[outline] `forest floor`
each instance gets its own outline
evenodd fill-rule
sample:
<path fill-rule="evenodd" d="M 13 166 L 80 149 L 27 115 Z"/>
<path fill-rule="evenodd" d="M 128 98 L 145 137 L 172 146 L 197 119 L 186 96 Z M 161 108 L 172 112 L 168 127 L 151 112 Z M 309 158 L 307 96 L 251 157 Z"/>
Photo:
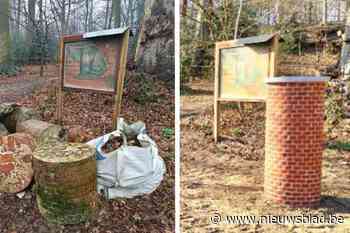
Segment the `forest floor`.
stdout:
<path fill-rule="evenodd" d="M 145 77 L 140 74 L 131 73 L 126 79 L 122 107 L 122 115 L 127 122 L 144 121 L 149 135 L 156 141 L 161 156 L 165 161 L 167 169 L 164 179 L 159 187 L 151 194 L 130 199 L 102 200 L 102 206 L 96 215 L 88 222 L 76 225 L 58 226 L 47 224 L 38 211 L 35 194 L 32 187 L 28 189 L 24 197 L 20 200 L 16 195 L 0 193 L 0 233 L 39 233 L 62 232 L 70 233 L 77 232 L 105 233 L 130 232 L 159 233 L 174 232 L 175 224 L 174 168 L 175 164 L 174 133 L 174 92 L 155 77 Z M 36 109 L 44 121 L 55 122 L 56 99 L 56 88 L 58 84 L 58 66 L 49 66 L 45 73 L 44 78 L 39 78 L 38 67 L 25 67 L 23 71 L 15 77 L 0 77 L 0 102 L 11 101 Z M 112 107 L 113 99 L 112 95 L 73 91 L 65 94 L 64 99 L 63 124 L 65 128 L 82 126 L 87 136 L 85 141 L 99 136 L 112 130 Z"/>
<path fill-rule="evenodd" d="M 45 69 L 45 75 L 42 77 L 38 76 L 40 67 L 32 65 L 34 66 L 25 66 L 22 70 L 18 75 L 10 77 L 0 77 L 0 102 L 15 102 L 19 100 L 24 96 L 31 95 L 33 91 L 41 87 L 49 84 L 53 81 L 58 80 L 57 71 L 58 73 L 58 66 L 54 65 L 48 65 Z"/>
<path fill-rule="evenodd" d="M 201 80 L 182 87 L 181 100 L 181 222 L 182 232 L 253 232 L 276 233 L 316 233 L 333 232 L 346 233 L 350 232 L 350 147 L 338 147 L 334 149 L 326 148 L 323 156 L 322 194 L 320 207 L 315 209 L 290 209 L 272 204 L 263 199 L 264 145 L 265 115 L 265 104 L 245 104 L 245 118 L 241 119 L 234 103 L 224 105 L 221 120 L 222 135 L 230 136 L 215 144 L 213 138 L 213 80 Z M 210 219 L 217 213 L 223 218 L 227 216 L 263 216 L 267 215 L 280 216 L 294 216 L 303 215 L 324 216 L 335 215 L 344 217 L 345 223 L 337 225 L 318 225 L 314 224 L 306 225 L 288 225 L 278 224 L 272 225 L 244 224 L 213 224 Z M 333 132 L 337 136 L 332 140 L 341 141 L 346 145 L 350 145 L 350 119 L 344 119 Z M 301 65 L 300 67 L 289 65 L 280 68 L 285 69 L 283 74 L 313 74 L 318 68 L 310 65 L 311 69 Z M 319 64 L 312 61 L 315 57 L 303 57 L 298 63 L 310 61 L 309 64 Z M 299 59 L 291 55 L 288 59 L 294 62 Z"/>

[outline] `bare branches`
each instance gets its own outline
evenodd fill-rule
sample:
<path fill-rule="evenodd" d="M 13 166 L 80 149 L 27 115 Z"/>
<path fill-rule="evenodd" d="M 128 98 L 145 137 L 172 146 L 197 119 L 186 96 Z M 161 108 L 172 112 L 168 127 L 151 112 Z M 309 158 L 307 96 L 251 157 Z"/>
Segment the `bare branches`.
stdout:
<path fill-rule="evenodd" d="M 243 0 L 240 0 L 239 7 L 236 20 L 235 27 L 234 39 L 237 39 L 239 23 L 241 13 L 243 2 Z"/>

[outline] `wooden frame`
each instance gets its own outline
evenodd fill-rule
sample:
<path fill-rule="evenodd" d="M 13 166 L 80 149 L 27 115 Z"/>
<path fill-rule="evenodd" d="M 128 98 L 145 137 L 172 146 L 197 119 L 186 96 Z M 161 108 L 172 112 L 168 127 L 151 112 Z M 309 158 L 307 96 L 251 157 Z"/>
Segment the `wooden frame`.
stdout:
<path fill-rule="evenodd" d="M 277 58 L 279 37 L 278 34 L 272 34 L 258 37 L 244 38 L 240 40 L 236 40 L 228 41 L 217 42 L 215 48 L 215 72 L 214 95 L 214 111 L 213 134 L 215 142 L 218 142 L 220 135 L 220 117 L 221 111 L 220 106 L 222 102 L 265 102 L 264 98 L 226 98 L 221 97 L 220 92 L 220 85 L 222 81 L 220 76 L 221 58 L 220 59 L 222 49 L 234 48 L 241 47 L 248 47 L 251 45 L 255 45 L 259 44 L 268 48 L 269 48 L 268 63 L 268 73 L 266 78 L 275 76 L 276 72 L 276 64 Z"/>
<path fill-rule="evenodd" d="M 120 45 L 121 43 L 119 58 L 116 59 L 116 64 L 114 65 L 117 69 L 116 76 L 116 84 L 113 91 L 109 91 L 99 90 L 87 88 L 80 88 L 70 87 L 64 86 L 64 81 L 65 51 L 65 47 L 66 43 L 87 41 L 91 40 L 88 38 L 84 38 L 86 34 L 69 35 L 61 38 L 60 45 L 60 83 L 57 94 L 57 120 L 59 124 L 62 124 L 63 106 L 63 97 L 64 91 L 69 90 L 76 89 L 84 91 L 90 91 L 104 93 L 112 93 L 114 96 L 114 108 L 112 117 L 113 125 L 114 130 L 117 125 L 117 120 L 120 114 L 121 110 L 124 81 L 126 72 L 127 55 L 128 51 L 129 34 L 130 34 L 129 28 L 122 28 L 120 29 L 114 29 L 110 30 L 102 31 L 101 32 L 116 31 L 116 33 L 112 34 L 108 34 L 108 36 L 114 36 L 117 40 L 121 40 Z M 89 33 L 92 34 L 97 34 L 100 32 Z M 95 38 L 100 36 L 96 36 L 92 36 Z M 118 56 L 118 54 L 115 55 Z"/>

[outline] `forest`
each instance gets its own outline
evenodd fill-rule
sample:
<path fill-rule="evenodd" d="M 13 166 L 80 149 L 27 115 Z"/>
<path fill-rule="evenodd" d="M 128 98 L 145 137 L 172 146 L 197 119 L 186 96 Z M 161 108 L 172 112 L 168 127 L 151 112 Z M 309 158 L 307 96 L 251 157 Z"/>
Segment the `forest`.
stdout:
<path fill-rule="evenodd" d="M 144 13 L 145 0 L 135 1 L 114 1 L 110 0 L 102 1 L 57 1 L 45 0 L 41 1 L 33 0 L 21 1 L 2 1 L 0 9 L 2 9 L 1 20 L 1 59 L 0 63 L 2 64 L 1 73 L 6 74 L 12 74 L 24 64 L 39 64 L 43 65 L 57 61 L 58 55 L 57 47 L 60 36 L 70 34 L 108 29 L 126 26 L 130 27 L 137 39 L 140 26 Z M 135 51 L 137 40 L 134 39 L 131 47 Z"/>
<path fill-rule="evenodd" d="M 0 219 L 0 232 L 143 232 L 174 232 L 175 227 L 174 186 L 175 179 L 174 114 L 174 1 L 168 0 L 0 0 Z M 110 156 L 117 159 L 121 149 L 131 147 L 145 151 L 139 157 L 138 167 L 149 176 L 130 191 L 120 190 L 112 195 L 107 190 L 118 182 L 113 180 L 109 187 L 99 185 L 97 146 L 88 142 L 105 137 L 109 138 L 101 150 L 105 153 L 117 152 Z M 46 154 L 57 167 L 53 170 L 47 162 L 41 153 Z M 152 158 L 158 167 L 146 166 L 145 161 L 152 162 Z M 121 137 L 131 143 L 120 143 Z M 68 80 L 75 84 L 68 87 Z M 49 182 L 44 181 L 49 177 L 53 179 Z"/>

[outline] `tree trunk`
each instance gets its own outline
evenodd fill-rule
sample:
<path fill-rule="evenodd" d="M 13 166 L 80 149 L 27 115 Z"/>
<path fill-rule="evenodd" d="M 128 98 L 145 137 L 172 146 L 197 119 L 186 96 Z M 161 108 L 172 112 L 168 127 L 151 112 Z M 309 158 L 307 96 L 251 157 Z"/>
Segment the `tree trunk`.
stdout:
<path fill-rule="evenodd" d="M 86 0 L 85 3 L 86 12 L 85 19 L 85 32 L 88 32 L 89 28 L 88 26 L 89 24 L 89 0 Z"/>
<path fill-rule="evenodd" d="M 239 7 L 236 19 L 235 26 L 234 39 L 237 39 L 239 27 L 240 16 L 241 14 L 243 2 L 243 0 L 240 0 Z"/>
<path fill-rule="evenodd" d="M 16 20 L 16 31 L 17 35 L 18 35 L 20 31 L 21 17 L 21 2 L 22 2 L 21 0 L 17 0 L 17 5 Z"/>
<path fill-rule="evenodd" d="M 39 0 L 39 30 L 40 50 L 40 77 L 43 77 L 44 73 L 44 37 L 44 26 L 43 9 L 43 0 Z"/>
<path fill-rule="evenodd" d="M 62 35 L 66 34 L 67 27 L 68 21 L 66 18 L 66 1 L 64 0 L 60 3 L 62 4 L 60 15 L 61 27 L 61 33 Z"/>
<path fill-rule="evenodd" d="M 128 9 L 129 7 L 128 11 L 129 9 L 129 15 L 128 13 L 129 17 L 129 25 L 132 29 L 133 28 L 134 22 L 134 13 L 133 4 L 133 0 L 129 0 Z"/>
<path fill-rule="evenodd" d="M 26 33 L 26 40 L 30 49 L 32 48 L 33 38 L 33 34 L 35 30 L 35 8 L 36 0 L 28 0 L 28 29 Z"/>
<path fill-rule="evenodd" d="M 174 5 L 174 0 L 146 0 L 145 5 L 145 13 L 141 27 L 142 29 L 139 35 L 138 45 L 136 51 L 135 60 L 137 65 L 137 69 L 141 72 L 153 75 L 156 75 L 161 79 L 170 81 L 174 79 Z"/>
<path fill-rule="evenodd" d="M 89 31 L 93 31 L 94 30 L 93 19 L 93 8 L 94 10 L 93 0 L 90 0 L 90 5 L 89 20 Z"/>
<path fill-rule="evenodd" d="M 138 0 L 137 5 L 136 13 L 137 15 L 137 31 L 135 36 L 137 39 L 141 30 L 141 26 L 144 15 L 144 0 Z"/>
<path fill-rule="evenodd" d="M 310 0 L 309 4 L 308 15 L 308 20 L 309 24 L 312 24 L 313 21 L 312 18 L 313 20 L 312 16 L 313 12 L 314 14 L 313 9 L 313 4 Z"/>
<path fill-rule="evenodd" d="M 107 29 L 108 27 L 109 12 L 110 4 L 110 0 L 107 0 L 106 3 L 106 11 L 105 16 L 104 29 Z"/>
<path fill-rule="evenodd" d="M 121 26 L 121 0 L 112 0 L 112 9 L 113 25 L 116 29 L 117 28 Z"/>
<path fill-rule="evenodd" d="M 280 12 L 279 14 L 280 5 L 280 1 L 278 0 L 276 0 L 274 7 L 274 15 L 273 24 L 277 24 L 279 22 Z"/>
<path fill-rule="evenodd" d="M 341 6 L 341 1 L 339 0 L 337 2 L 337 21 L 340 22 L 341 20 L 341 9 L 342 11 Z"/>
<path fill-rule="evenodd" d="M 349 41 L 350 39 L 350 4 L 348 1 L 346 4 L 346 16 L 345 31 L 345 36 L 344 40 L 347 41 Z"/>
<path fill-rule="evenodd" d="M 9 19 L 10 5 L 9 0 L 1 0 L 0 3 L 0 65 L 4 65 L 9 62 L 9 46 L 10 42 L 9 23 Z"/>
<path fill-rule="evenodd" d="M 323 9 L 322 20 L 322 24 L 327 24 L 327 10 L 328 12 L 327 7 L 327 0 L 323 0 Z"/>
<path fill-rule="evenodd" d="M 181 13 L 182 17 L 185 17 L 186 15 L 188 1 L 187 0 L 183 0 L 182 3 L 181 9 Z"/>
<path fill-rule="evenodd" d="M 350 4 L 347 0 L 346 5 L 346 19 L 345 30 L 345 34 L 343 38 L 343 42 L 341 54 L 340 65 L 343 76 L 342 78 L 343 82 L 349 82 L 350 76 L 350 64 L 349 62 L 350 52 Z M 345 98 L 344 105 L 344 111 L 346 116 L 350 118 L 350 101 L 346 101 L 349 94 L 349 88 L 346 88 L 344 94 Z M 348 86 L 348 84 L 347 84 L 343 86 Z"/>

